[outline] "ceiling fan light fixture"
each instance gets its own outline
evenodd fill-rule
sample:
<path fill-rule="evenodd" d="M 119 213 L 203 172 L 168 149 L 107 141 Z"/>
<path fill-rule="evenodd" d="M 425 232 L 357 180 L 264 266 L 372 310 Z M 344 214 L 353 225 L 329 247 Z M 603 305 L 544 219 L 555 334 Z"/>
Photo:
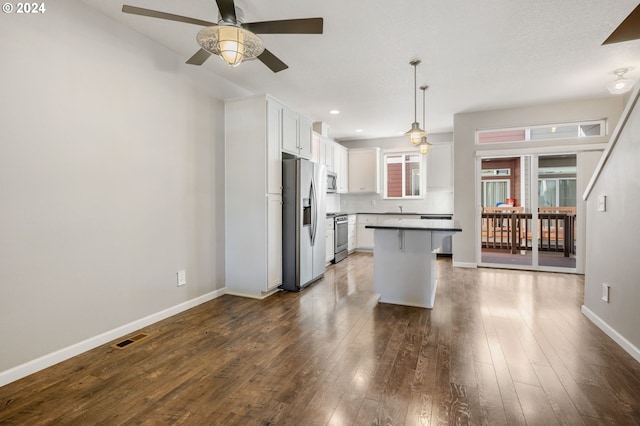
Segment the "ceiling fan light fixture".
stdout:
<path fill-rule="evenodd" d="M 634 87 L 635 81 L 631 79 L 624 78 L 624 74 L 630 70 L 627 68 L 620 68 L 612 72 L 619 77 L 617 79 L 607 84 L 607 88 L 611 94 L 621 94 L 625 93 L 629 91 Z"/>
<path fill-rule="evenodd" d="M 254 58 L 260 55 L 264 50 L 264 45 L 261 39 L 252 32 L 235 25 L 217 25 L 208 27 L 199 31 L 196 38 L 199 45 L 207 51 L 222 58 L 229 66 L 236 67 L 244 60 Z"/>

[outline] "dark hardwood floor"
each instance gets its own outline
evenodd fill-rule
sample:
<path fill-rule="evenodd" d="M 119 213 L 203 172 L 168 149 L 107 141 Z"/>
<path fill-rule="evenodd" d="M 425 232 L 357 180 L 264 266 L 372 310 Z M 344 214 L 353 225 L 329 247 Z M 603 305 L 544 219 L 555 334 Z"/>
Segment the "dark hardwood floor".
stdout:
<path fill-rule="evenodd" d="M 105 345 L 11 384 L 0 388 L 0 425 L 70 424 L 316 425 L 415 425 L 468 424 L 500 425 L 608 424 L 623 425 L 640 424 L 640 365 L 580 313 L 583 296 L 583 280 L 581 276 L 504 270 L 452 268 L 450 259 L 438 259 L 439 284 L 434 310 L 378 304 L 372 289 L 372 255 L 357 254 L 328 269 L 325 278 L 300 293 L 281 292 L 262 301 L 224 296 L 144 329 L 151 336 L 121 351 Z"/>

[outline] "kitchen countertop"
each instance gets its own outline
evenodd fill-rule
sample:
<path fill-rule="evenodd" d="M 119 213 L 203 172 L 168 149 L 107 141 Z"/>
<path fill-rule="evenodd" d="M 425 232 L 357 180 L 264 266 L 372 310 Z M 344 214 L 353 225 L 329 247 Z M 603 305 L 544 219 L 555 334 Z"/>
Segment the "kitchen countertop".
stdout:
<path fill-rule="evenodd" d="M 417 231 L 442 231 L 461 232 L 462 230 L 457 221 L 451 220 L 439 220 L 417 219 L 409 219 L 397 220 L 392 219 L 366 225 L 365 228 L 378 229 L 416 230 Z"/>
<path fill-rule="evenodd" d="M 326 215 L 327 218 L 334 217 L 340 215 L 352 215 L 356 214 L 367 215 L 377 215 L 384 216 L 382 215 L 405 216 L 426 216 L 425 220 L 426 219 L 442 219 L 446 220 L 451 218 L 454 214 L 442 213 L 430 213 L 408 212 L 402 212 L 404 213 L 396 212 L 354 212 L 350 213 L 344 212 L 327 212 Z"/>
<path fill-rule="evenodd" d="M 431 213 L 409 212 L 401 212 L 403 213 L 397 212 L 358 212 L 356 213 L 351 213 L 349 214 L 354 214 L 377 215 L 409 215 L 432 216 L 436 217 L 447 216 L 453 216 L 453 214 L 443 213 Z"/>

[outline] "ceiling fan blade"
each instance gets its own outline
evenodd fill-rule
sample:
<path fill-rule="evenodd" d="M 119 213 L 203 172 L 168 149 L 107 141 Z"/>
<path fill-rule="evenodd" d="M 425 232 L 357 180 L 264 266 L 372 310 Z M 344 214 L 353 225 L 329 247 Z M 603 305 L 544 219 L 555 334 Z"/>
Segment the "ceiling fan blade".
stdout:
<path fill-rule="evenodd" d="M 627 41 L 640 39 L 640 5 L 638 5 L 621 23 L 602 44 L 603 45 Z"/>
<path fill-rule="evenodd" d="M 235 7 L 234 0 L 216 0 L 216 1 L 222 20 L 228 23 L 232 23 L 233 24 L 237 23 L 237 20 Z"/>
<path fill-rule="evenodd" d="M 202 65 L 212 54 L 209 52 L 201 48 L 198 52 L 197 52 L 190 58 L 186 62 L 187 64 L 196 65 Z"/>
<path fill-rule="evenodd" d="M 256 58 L 268 67 L 275 73 L 279 72 L 288 68 L 289 67 L 272 53 L 266 49 Z"/>
<path fill-rule="evenodd" d="M 209 26 L 216 25 L 216 23 L 206 21 L 182 16 L 158 11 L 136 7 L 135 6 L 123 5 L 122 10 L 125 13 L 162 19 L 192 24 L 202 26 Z"/>
<path fill-rule="evenodd" d="M 305 18 L 301 19 L 282 20 L 246 23 L 241 24 L 243 27 L 257 34 L 323 34 L 323 18 Z"/>

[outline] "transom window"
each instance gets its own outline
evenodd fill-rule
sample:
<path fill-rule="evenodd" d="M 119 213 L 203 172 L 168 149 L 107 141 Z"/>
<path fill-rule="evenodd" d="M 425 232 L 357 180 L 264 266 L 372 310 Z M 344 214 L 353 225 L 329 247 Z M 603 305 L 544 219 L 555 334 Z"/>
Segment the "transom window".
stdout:
<path fill-rule="evenodd" d="M 566 123 L 514 128 L 480 130 L 476 131 L 476 144 L 487 144 L 549 140 L 562 139 L 571 139 L 604 136 L 605 132 L 605 120 L 598 120 L 594 121 Z"/>
<path fill-rule="evenodd" d="M 384 194 L 385 198 L 421 198 L 422 194 L 421 185 L 423 173 L 423 165 L 422 156 L 418 153 L 389 153 L 384 156 Z"/>

